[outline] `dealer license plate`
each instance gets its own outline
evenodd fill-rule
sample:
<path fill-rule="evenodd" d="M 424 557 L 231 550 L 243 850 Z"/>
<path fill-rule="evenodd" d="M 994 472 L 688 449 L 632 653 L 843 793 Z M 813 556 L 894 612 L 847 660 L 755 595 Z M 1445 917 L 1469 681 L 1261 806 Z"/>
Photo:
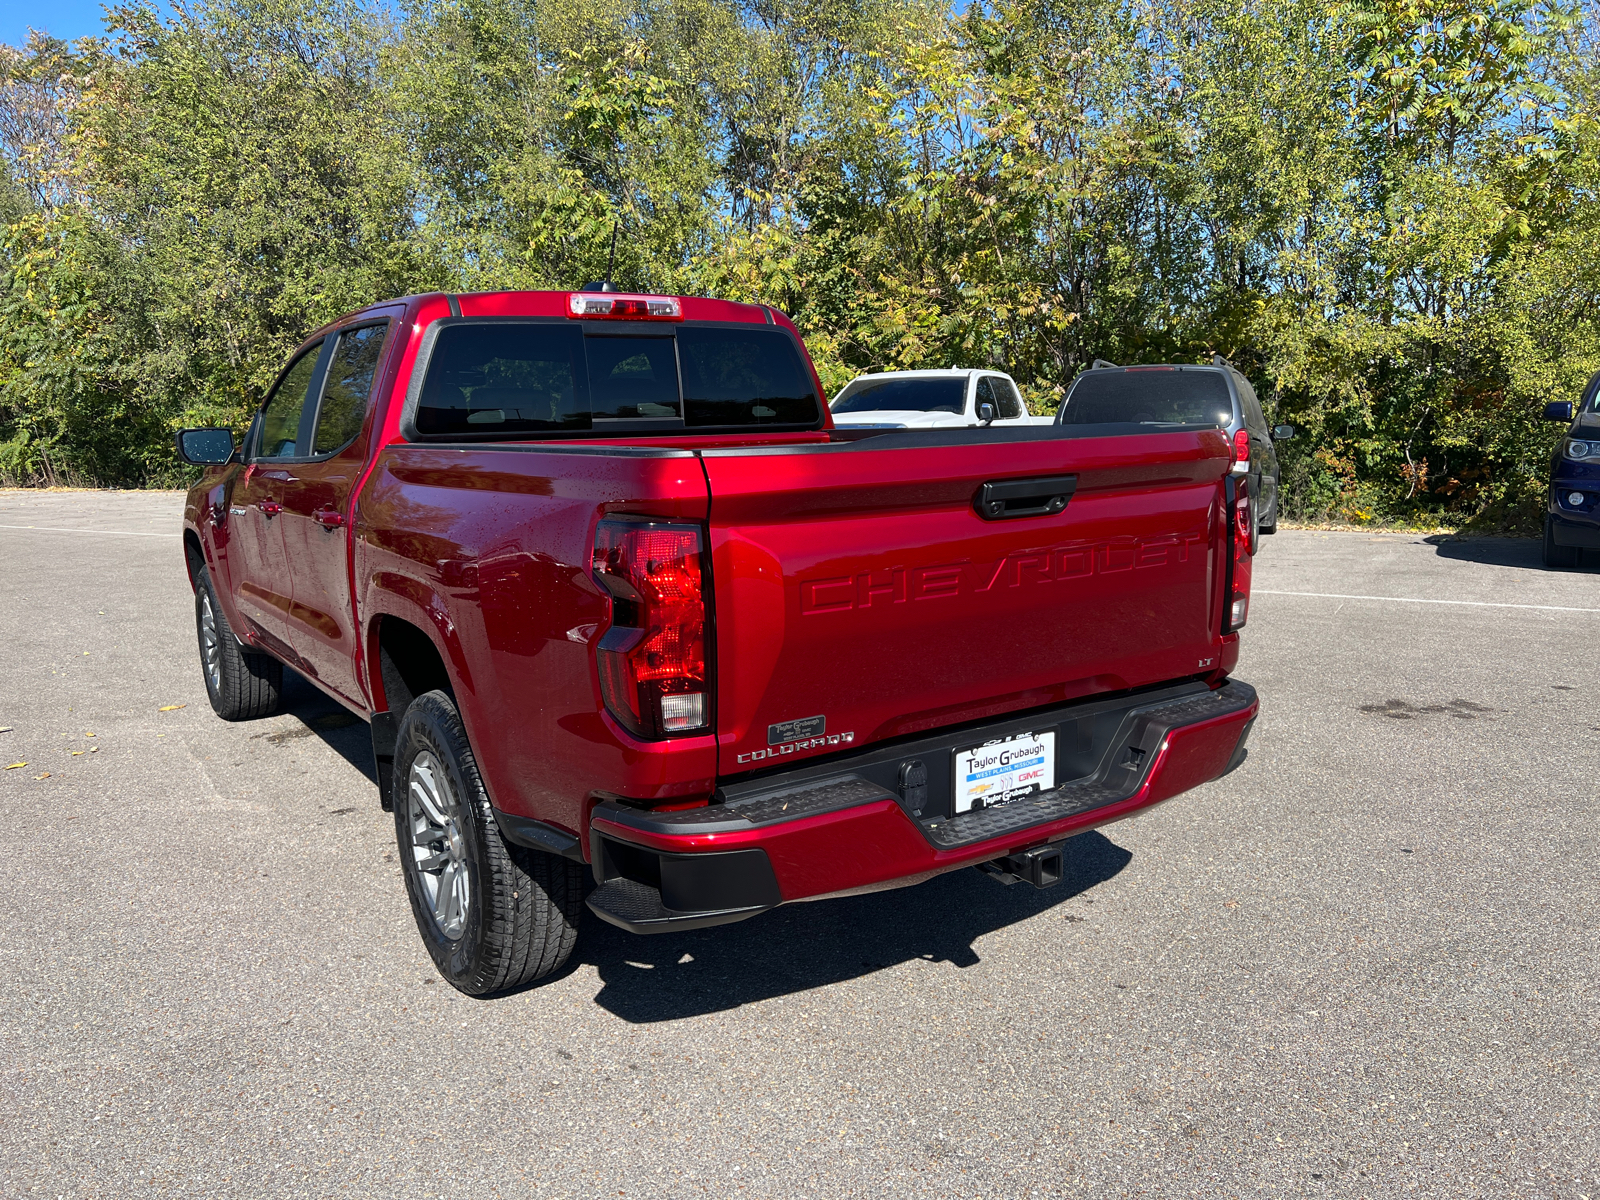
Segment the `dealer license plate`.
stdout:
<path fill-rule="evenodd" d="M 954 779 L 955 810 L 957 814 L 981 808 L 992 807 L 1054 786 L 1055 758 L 1055 732 L 1019 734 L 956 753 Z"/>

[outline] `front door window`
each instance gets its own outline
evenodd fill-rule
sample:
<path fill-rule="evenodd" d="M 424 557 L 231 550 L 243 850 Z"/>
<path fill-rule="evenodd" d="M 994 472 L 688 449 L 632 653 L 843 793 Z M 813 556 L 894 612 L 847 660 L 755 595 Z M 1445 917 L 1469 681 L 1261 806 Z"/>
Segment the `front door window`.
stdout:
<path fill-rule="evenodd" d="M 309 431 L 302 428 L 306 423 L 306 401 L 321 349 L 320 343 L 308 349 L 291 365 L 263 409 L 259 439 L 252 457 L 258 460 L 286 459 L 306 456 L 310 451 L 304 448 Z"/>
<path fill-rule="evenodd" d="M 336 452 L 352 442 L 360 433 L 364 420 L 376 370 L 388 328 L 386 324 L 364 326 L 341 332 L 330 359 L 314 433 L 312 453 L 319 456 Z"/>
<path fill-rule="evenodd" d="M 1004 377 L 986 377 L 986 382 L 992 383 L 993 393 L 998 406 L 999 420 L 1019 420 L 1025 415 L 1021 399 L 1013 383 Z"/>

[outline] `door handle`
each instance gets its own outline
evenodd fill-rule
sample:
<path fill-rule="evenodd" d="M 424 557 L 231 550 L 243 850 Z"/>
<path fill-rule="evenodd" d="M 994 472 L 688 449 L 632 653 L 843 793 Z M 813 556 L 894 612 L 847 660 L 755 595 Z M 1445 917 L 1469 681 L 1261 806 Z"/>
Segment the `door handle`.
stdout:
<path fill-rule="evenodd" d="M 282 512 L 282 504 L 276 501 L 264 499 L 258 502 L 258 506 L 261 512 L 269 518 L 278 515 Z"/>
<path fill-rule="evenodd" d="M 324 528 L 330 530 L 342 527 L 346 523 L 343 515 L 334 509 L 320 509 L 314 511 L 312 515 L 314 520 Z"/>
<path fill-rule="evenodd" d="M 1077 478 L 1074 474 L 986 482 L 980 487 L 974 498 L 974 506 L 979 516 L 986 520 L 999 520 L 1060 514 L 1066 508 L 1076 490 Z"/>

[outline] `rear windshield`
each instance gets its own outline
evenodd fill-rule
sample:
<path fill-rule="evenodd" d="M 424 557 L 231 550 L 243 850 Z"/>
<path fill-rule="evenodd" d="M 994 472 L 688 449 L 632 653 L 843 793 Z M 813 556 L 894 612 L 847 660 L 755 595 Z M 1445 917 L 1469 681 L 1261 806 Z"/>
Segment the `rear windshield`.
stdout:
<path fill-rule="evenodd" d="M 855 381 L 846 387 L 832 403 L 832 410 L 835 414 L 880 411 L 909 411 L 963 413 L 964 409 L 966 377 L 946 378 L 904 378 Z"/>
<path fill-rule="evenodd" d="M 767 426 L 814 427 L 820 422 L 820 403 L 795 342 L 784 331 L 768 328 L 740 329 L 706 326 L 665 327 L 647 334 L 588 333 L 577 324 L 523 321 L 467 322 L 442 326 L 432 348 L 413 419 L 417 435 L 425 438 L 535 435 L 597 431 L 624 433 L 694 428 Z"/>
<path fill-rule="evenodd" d="M 1087 424 L 1121 422 L 1160 423 L 1212 423 L 1226 425 L 1233 419 L 1233 404 L 1225 381 L 1218 371 L 1153 368 L 1124 370 L 1096 370 L 1081 375 L 1068 396 L 1059 419 L 1062 424 Z"/>

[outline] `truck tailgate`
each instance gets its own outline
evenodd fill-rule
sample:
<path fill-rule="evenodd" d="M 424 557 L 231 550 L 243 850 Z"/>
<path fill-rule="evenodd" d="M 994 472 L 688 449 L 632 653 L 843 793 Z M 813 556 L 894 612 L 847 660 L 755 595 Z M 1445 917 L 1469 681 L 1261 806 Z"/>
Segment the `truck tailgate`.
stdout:
<path fill-rule="evenodd" d="M 733 774 L 1072 698 L 1204 674 L 1219 661 L 1218 606 L 1224 535 L 1219 483 L 1231 464 L 1226 439 L 1214 429 L 1076 436 L 1055 427 L 882 435 L 839 444 L 703 451 L 709 485 L 720 772 Z M 974 506 L 986 482 L 1075 476 L 1072 497 L 1062 512 L 986 520 Z"/>

